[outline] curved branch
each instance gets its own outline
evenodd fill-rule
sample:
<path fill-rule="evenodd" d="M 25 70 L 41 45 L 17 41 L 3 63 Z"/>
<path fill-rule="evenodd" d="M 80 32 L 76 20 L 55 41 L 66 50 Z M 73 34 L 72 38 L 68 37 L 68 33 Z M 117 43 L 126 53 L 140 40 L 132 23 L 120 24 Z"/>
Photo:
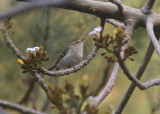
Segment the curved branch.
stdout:
<path fill-rule="evenodd" d="M 98 106 L 108 95 L 111 91 L 113 87 L 114 86 L 117 79 L 118 75 L 120 71 L 120 67 L 118 63 L 116 63 L 111 75 L 109 80 L 108 81 L 106 85 L 99 95 L 95 97 L 95 106 Z M 122 47 L 121 55 L 123 58 L 124 54 L 124 51 L 128 46 L 130 42 L 133 31 L 135 26 L 135 22 L 131 21 L 132 22 L 128 21 L 126 27 L 124 31 L 125 37 L 124 41 L 125 40 L 129 40 L 127 41 L 129 42 Z"/>
<path fill-rule="evenodd" d="M 116 27 L 120 26 L 121 27 L 124 29 L 125 29 L 125 25 L 122 23 L 120 23 L 116 21 L 113 19 L 106 19 L 106 23 L 107 22 L 111 24 Z"/>
<path fill-rule="evenodd" d="M 49 71 L 46 69 L 42 67 L 38 70 L 44 74 L 48 75 L 49 76 L 61 76 L 68 75 L 68 74 L 77 72 L 79 70 L 89 63 L 95 56 L 98 50 L 98 47 L 95 47 L 92 52 L 88 55 L 86 59 L 82 60 L 82 62 L 72 68 L 67 69 L 65 70 L 57 71 L 53 72 Z"/>
<path fill-rule="evenodd" d="M 51 2 L 46 2 L 40 5 L 35 4 L 31 3 L 25 3 L 19 4 L 16 6 L 15 6 L 6 12 L 7 11 L 2 11 L 0 14 L 0 19 L 2 19 L 15 16 L 16 15 L 20 14 L 26 11 L 41 7 L 49 6 L 61 8 L 77 11 L 90 14 L 95 15 L 99 17 L 102 17 L 116 19 L 120 21 L 124 22 L 128 19 L 133 19 L 139 22 L 139 26 L 145 27 L 145 23 L 146 21 L 147 15 L 146 15 L 139 9 L 134 8 L 123 5 L 123 9 L 124 9 L 122 14 L 121 15 L 118 11 L 117 13 L 118 8 L 113 4 L 108 2 L 104 2 L 91 0 L 65 0 L 67 1 L 63 4 L 61 4 L 55 5 L 55 1 L 53 0 L 48 0 Z M 155 19 L 157 19 L 157 25 L 160 25 L 160 15 L 156 13 L 152 13 L 153 15 L 151 16 Z"/>
<path fill-rule="evenodd" d="M 142 12 L 145 14 L 150 14 L 153 8 L 154 4 L 156 0 L 147 0 L 147 1 L 146 5 L 142 8 Z"/>
<path fill-rule="evenodd" d="M 20 112 L 24 114 L 47 114 L 45 113 L 31 109 L 25 107 L 14 103 L 9 102 L 4 100 L 0 100 L 0 106 L 4 108 L 12 109 Z"/>
<path fill-rule="evenodd" d="M 158 55 L 159 57 L 160 55 L 160 46 L 158 41 L 155 35 L 153 28 L 154 26 L 153 25 L 154 23 L 152 21 L 148 20 L 146 26 L 147 32 L 149 37 L 153 44 L 156 51 Z"/>
<path fill-rule="evenodd" d="M 119 12 L 122 13 L 123 9 L 123 4 L 122 6 L 121 0 L 108 0 L 111 2 L 115 4 L 116 5 L 117 5 Z"/>
<path fill-rule="evenodd" d="M 18 58 L 22 58 L 25 59 L 25 58 L 21 52 L 15 45 L 10 38 L 6 29 L 4 25 L 1 29 L 1 31 L 4 37 L 4 41 L 5 40 L 8 47 L 10 47 L 15 54 Z"/>
<path fill-rule="evenodd" d="M 9 48 L 11 48 L 15 54 L 18 58 L 24 58 L 25 59 L 26 58 L 22 53 L 15 45 L 10 38 L 8 32 L 5 27 L 4 25 L 1 29 L 2 34 Z M 50 91 L 48 87 L 42 77 L 37 73 L 35 74 L 33 74 L 31 75 L 35 76 L 40 85 L 44 90 L 45 92 L 49 92 Z"/>
<path fill-rule="evenodd" d="M 139 80 L 134 76 L 133 76 L 129 70 L 126 66 L 121 58 L 121 57 L 118 56 L 117 58 L 118 58 L 119 65 L 120 65 L 123 70 L 123 71 L 129 79 L 133 82 L 142 90 L 144 90 L 156 85 L 160 85 L 160 79 L 156 78 L 152 80 L 148 81 L 144 83 Z"/>
<path fill-rule="evenodd" d="M 145 70 L 148 65 L 148 63 L 149 63 L 154 51 L 154 47 L 152 43 L 151 41 L 148 47 L 147 51 L 141 64 L 136 74 L 136 78 L 139 79 L 141 78 Z M 130 98 L 136 86 L 136 84 L 132 82 L 124 96 L 115 113 L 116 114 L 121 114 L 123 110 Z"/>

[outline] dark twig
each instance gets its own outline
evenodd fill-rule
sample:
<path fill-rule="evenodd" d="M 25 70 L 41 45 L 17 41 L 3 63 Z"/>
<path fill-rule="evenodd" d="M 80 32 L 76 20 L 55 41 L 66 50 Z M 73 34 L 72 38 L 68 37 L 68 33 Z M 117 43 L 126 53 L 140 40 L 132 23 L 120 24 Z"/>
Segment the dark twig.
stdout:
<path fill-rule="evenodd" d="M 27 91 L 23 97 L 19 102 L 19 104 L 26 103 L 28 100 L 33 89 L 36 81 L 36 78 L 32 78 L 28 81 L 30 81 L 29 85 L 27 86 L 29 86 Z"/>
<path fill-rule="evenodd" d="M 154 4 L 156 0 L 147 0 L 147 1 L 146 5 L 142 8 L 142 12 L 145 14 L 150 14 L 153 8 Z"/>
<path fill-rule="evenodd" d="M 111 70 L 112 66 L 111 64 L 108 64 L 105 69 L 104 71 L 103 78 L 102 77 L 101 82 L 98 86 L 94 93 L 95 93 L 96 96 L 101 90 L 102 88 L 103 90 L 103 86 L 104 87 L 106 83 L 109 78 L 109 71 Z"/>
<path fill-rule="evenodd" d="M 44 36 L 44 40 L 47 40 L 49 36 L 50 24 L 50 9 L 48 8 L 46 12 L 46 22 Z"/>
<path fill-rule="evenodd" d="M 25 107 L 18 104 L 12 103 L 4 100 L 0 100 L 0 106 L 2 106 L 4 108 L 12 109 L 20 112 L 24 114 L 47 114 L 45 113 L 31 109 Z"/>
<path fill-rule="evenodd" d="M 137 79 L 140 79 L 142 76 L 145 70 L 148 65 L 148 63 L 149 63 L 151 58 L 154 51 L 154 47 L 152 43 L 150 43 L 148 49 L 144 58 L 138 70 L 136 75 Z M 130 98 L 136 86 L 136 84 L 132 82 L 124 96 L 115 113 L 116 114 L 121 114 L 123 110 Z"/>
<path fill-rule="evenodd" d="M 98 50 L 98 47 L 95 47 L 92 52 L 88 55 L 86 59 L 82 60 L 82 62 L 72 68 L 66 69 L 67 70 L 55 71 L 53 72 L 49 71 L 46 69 L 42 67 L 38 70 L 44 74 L 48 75 L 49 76 L 62 76 L 77 72 L 79 70 L 85 66 L 85 65 L 89 64 L 89 63 L 95 56 Z"/>
<path fill-rule="evenodd" d="M 106 23 L 107 22 L 111 24 L 116 27 L 120 26 L 121 27 L 124 29 L 125 29 L 125 25 L 122 23 L 120 23 L 116 21 L 113 19 L 106 19 Z"/>

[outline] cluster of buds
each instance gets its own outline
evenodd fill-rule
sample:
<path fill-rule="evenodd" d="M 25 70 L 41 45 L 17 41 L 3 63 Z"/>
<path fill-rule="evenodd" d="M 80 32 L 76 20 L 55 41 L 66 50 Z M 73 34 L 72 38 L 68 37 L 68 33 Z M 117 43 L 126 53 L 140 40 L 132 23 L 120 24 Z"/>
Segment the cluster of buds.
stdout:
<path fill-rule="evenodd" d="M 102 48 L 106 50 L 107 51 L 101 54 L 101 55 L 105 57 L 105 60 L 106 58 L 108 62 L 115 62 L 117 61 L 117 57 L 120 56 L 120 53 L 123 46 L 129 42 L 127 41 L 129 40 L 125 39 L 125 36 L 122 28 L 121 27 L 117 27 L 117 28 L 115 31 L 114 29 L 113 36 L 111 36 L 108 34 L 101 37 L 97 35 L 94 35 L 93 40 L 95 41 L 95 45 L 100 48 Z M 132 46 L 129 46 L 125 51 L 125 55 L 123 59 L 124 62 L 128 57 L 131 60 L 135 60 L 131 58 L 130 57 L 130 56 L 137 53 L 136 49 Z"/>
<path fill-rule="evenodd" d="M 50 58 L 46 57 L 46 52 L 43 47 L 42 44 L 40 47 L 28 48 L 26 50 L 27 54 L 28 52 L 29 57 L 25 59 L 17 59 L 17 62 L 22 66 L 20 67 L 24 70 L 23 73 L 30 72 L 38 69 L 40 66 L 42 62 L 42 61 L 46 61 Z"/>
<path fill-rule="evenodd" d="M 82 79 L 82 84 L 80 84 L 80 93 L 79 95 L 75 93 L 74 86 L 67 80 L 65 80 L 65 83 L 63 88 L 61 87 L 54 87 L 53 85 L 49 84 L 48 86 L 50 90 L 51 91 L 47 93 L 48 98 L 54 106 L 52 107 L 58 109 L 59 113 L 61 113 L 65 114 L 70 112 L 71 114 L 75 113 L 73 114 L 78 114 L 82 113 L 82 108 L 86 108 L 84 107 L 83 106 L 87 103 L 85 102 L 86 100 L 91 94 L 88 89 L 89 88 L 88 83 L 88 75 L 84 75 Z M 95 107 L 91 107 L 88 105 L 86 105 L 87 112 L 90 113 L 88 112 L 93 112 L 92 109 L 96 109 Z"/>

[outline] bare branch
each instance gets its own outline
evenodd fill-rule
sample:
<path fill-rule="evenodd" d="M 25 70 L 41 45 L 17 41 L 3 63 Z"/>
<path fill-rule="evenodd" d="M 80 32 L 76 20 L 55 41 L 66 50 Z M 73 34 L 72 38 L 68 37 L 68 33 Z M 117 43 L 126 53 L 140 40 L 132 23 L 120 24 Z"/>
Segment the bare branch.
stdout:
<path fill-rule="evenodd" d="M 1 29 L 1 31 L 8 46 L 10 48 L 14 51 L 12 52 L 15 52 L 16 56 L 20 58 L 24 58 L 25 59 L 26 58 L 21 52 L 15 45 L 10 38 L 8 34 L 8 32 L 5 27 L 4 25 Z M 41 76 L 37 73 L 35 74 L 31 74 L 34 76 L 35 76 L 40 85 L 44 90 L 45 92 L 49 92 L 50 91 L 48 87 L 45 83 L 45 82 Z"/>
<path fill-rule="evenodd" d="M 65 70 L 57 71 L 53 72 L 49 71 L 46 69 L 42 67 L 38 70 L 44 74 L 48 75 L 49 76 L 61 76 L 68 75 L 68 74 L 77 72 L 79 70 L 89 63 L 95 56 L 98 50 L 98 47 L 95 47 L 92 52 L 88 55 L 86 59 L 82 60 L 82 62 L 72 68 L 67 69 Z"/>
<path fill-rule="evenodd" d="M 116 21 L 113 19 L 106 19 L 106 23 L 107 22 L 115 26 L 116 27 L 120 26 L 121 27 L 124 29 L 125 29 L 125 25 L 122 23 L 120 23 Z"/>
<path fill-rule="evenodd" d="M 95 106 L 98 106 L 108 95 L 111 91 L 113 87 L 114 86 L 117 79 L 118 75 L 120 71 L 120 67 L 118 63 L 116 63 L 111 75 L 109 80 L 104 88 L 99 95 L 95 97 L 95 102 L 96 100 Z M 124 32 L 125 36 L 125 40 L 128 40 L 128 43 L 122 47 L 121 55 L 123 58 L 124 54 L 124 51 L 128 46 L 130 42 L 132 34 L 133 31 L 135 26 L 135 22 L 131 21 L 132 22 L 128 21 Z"/>
<path fill-rule="evenodd" d="M 34 75 L 39 83 L 40 85 L 46 93 L 50 92 L 50 91 L 47 84 L 46 84 L 44 80 L 40 75 L 41 74 L 35 73 Z"/>
<path fill-rule="evenodd" d="M 117 58 L 118 58 L 119 65 L 120 65 L 123 70 L 123 71 L 129 79 L 135 83 L 141 90 L 144 90 L 156 85 L 159 85 L 160 83 L 160 79 L 156 78 L 152 80 L 148 81 L 144 83 L 143 83 L 134 76 L 133 76 L 129 70 L 126 66 L 121 58 L 121 57 L 118 56 Z"/>
<path fill-rule="evenodd" d="M 31 109 L 25 107 L 14 103 L 9 102 L 4 100 L 0 100 L 0 105 L 1 107 L 15 110 L 25 114 L 47 114 L 45 113 Z"/>
<path fill-rule="evenodd" d="M 115 64 L 117 65 L 115 65 L 111 75 L 106 85 L 99 95 L 95 97 L 95 102 L 96 100 L 95 106 L 98 106 L 108 95 L 111 91 L 113 87 L 114 86 L 117 79 L 118 75 L 120 71 L 120 68 L 118 63 Z"/>
<path fill-rule="evenodd" d="M 142 62 L 136 74 L 136 78 L 139 79 L 141 78 L 145 70 L 148 65 L 148 63 L 149 63 L 154 51 L 154 47 L 151 41 L 149 45 L 149 46 Z M 116 114 L 121 114 L 123 110 L 131 96 L 136 86 L 136 84 L 132 82 L 124 96 L 115 113 Z"/>
<path fill-rule="evenodd" d="M 153 44 L 156 51 L 159 56 L 160 56 L 160 46 L 158 41 L 155 35 L 153 28 L 153 21 L 150 20 L 150 18 L 147 22 L 146 27 L 148 35 Z"/>
<path fill-rule="evenodd" d="M 24 59 L 25 58 L 18 48 L 17 48 L 10 38 L 6 29 L 4 25 L 1 29 L 1 31 L 4 37 L 4 41 L 5 40 L 8 47 L 10 47 L 15 54 L 18 58 L 23 58 Z"/>
<path fill-rule="evenodd" d="M 142 12 L 145 14 L 150 14 L 153 8 L 154 4 L 156 0 L 147 0 L 147 1 L 146 5 L 142 8 Z"/>
<path fill-rule="evenodd" d="M 115 4 L 116 5 L 117 5 L 119 12 L 122 13 L 123 9 L 123 4 L 122 6 L 121 0 L 108 0 L 111 2 Z"/>

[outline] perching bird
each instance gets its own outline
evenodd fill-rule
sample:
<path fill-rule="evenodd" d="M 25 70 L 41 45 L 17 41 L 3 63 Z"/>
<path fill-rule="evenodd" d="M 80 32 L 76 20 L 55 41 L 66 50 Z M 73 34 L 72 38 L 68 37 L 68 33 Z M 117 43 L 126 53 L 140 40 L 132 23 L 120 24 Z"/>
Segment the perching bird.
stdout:
<path fill-rule="evenodd" d="M 56 68 L 56 70 L 60 69 L 61 68 L 69 68 L 73 67 L 81 62 L 83 58 L 83 42 L 85 38 L 81 39 L 83 40 L 78 40 L 71 43 L 65 48 L 61 55 L 58 59 L 55 65 L 48 69 L 49 70 L 51 71 L 52 70 Z"/>

